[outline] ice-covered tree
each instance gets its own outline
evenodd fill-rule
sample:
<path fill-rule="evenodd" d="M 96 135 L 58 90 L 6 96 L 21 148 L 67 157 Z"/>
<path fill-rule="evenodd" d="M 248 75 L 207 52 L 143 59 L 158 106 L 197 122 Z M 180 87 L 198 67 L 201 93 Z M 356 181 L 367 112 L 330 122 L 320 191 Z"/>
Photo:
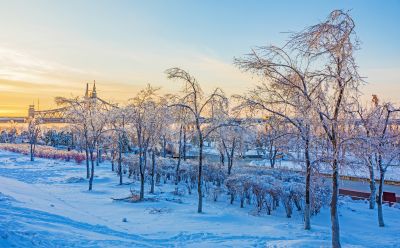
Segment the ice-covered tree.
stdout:
<path fill-rule="evenodd" d="M 177 98 L 175 103 L 170 104 L 170 107 L 185 109 L 189 112 L 192 117 L 197 137 L 199 153 L 198 162 L 198 176 L 197 180 L 198 202 L 198 213 L 201 213 L 203 208 L 202 199 L 203 195 L 202 190 L 202 185 L 203 155 L 204 140 L 208 138 L 211 133 L 223 126 L 232 125 L 227 123 L 219 123 L 214 120 L 214 112 L 226 108 L 227 99 L 221 89 L 218 88 L 214 90 L 212 94 L 205 96 L 200 86 L 195 78 L 187 72 L 179 68 L 169 68 L 166 72 L 168 79 L 181 80 L 184 84 L 182 95 Z"/>
<path fill-rule="evenodd" d="M 161 116 L 161 104 L 159 96 L 156 93 L 158 89 L 147 84 L 147 87 L 141 90 L 136 96 L 131 99 L 130 104 L 126 107 L 129 115 L 127 121 L 131 129 L 130 135 L 133 142 L 138 148 L 139 161 L 140 187 L 140 200 L 144 200 L 144 188 L 147 159 L 148 150 L 155 147 L 154 146 L 160 137 L 162 123 Z M 155 162 L 153 158 L 153 167 Z"/>
<path fill-rule="evenodd" d="M 330 161 L 332 168 L 332 191 L 331 208 L 332 242 L 332 247 L 341 247 L 340 238 L 338 208 L 339 171 L 341 152 L 344 137 L 341 133 L 340 123 L 345 122 L 345 108 L 349 105 L 351 100 L 356 96 L 361 79 L 358 73 L 358 68 L 355 61 L 354 53 L 358 46 L 358 42 L 355 33 L 355 24 L 349 13 L 339 10 L 333 10 L 325 21 L 309 27 L 302 31 L 293 35 L 290 46 L 301 51 L 302 55 L 308 57 L 312 58 L 313 62 L 312 70 L 315 77 L 320 80 L 320 86 L 316 88 L 318 96 L 316 101 L 313 102 L 312 106 L 318 115 L 325 134 L 330 143 Z"/>
<path fill-rule="evenodd" d="M 286 47 L 269 46 L 253 49 L 252 52 L 243 58 L 235 59 L 235 64 L 244 71 L 248 71 L 260 76 L 263 81 L 254 89 L 243 95 L 234 96 L 241 102 L 237 109 L 247 111 L 252 113 L 256 116 L 261 114 L 272 116 L 278 121 L 292 126 L 300 138 L 306 170 L 306 178 L 305 199 L 306 203 L 305 212 L 305 229 L 310 229 L 310 195 L 312 163 L 312 157 L 310 153 L 310 149 L 312 142 L 312 133 L 315 116 L 313 113 L 313 107 L 320 85 L 319 80 L 314 80 L 314 76 L 309 65 L 313 62 L 309 56 L 302 56 L 296 48 L 290 49 Z"/>
<path fill-rule="evenodd" d="M 83 99 L 76 97 L 74 98 L 56 97 L 55 101 L 59 105 L 66 107 L 66 113 L 68 117 L 72 124 L 72 128 L 78 136 L 80 141 L 84 146 L 86 161 L 86 178 L 89 179 L 90 177 L 89 145 L 88 132 L 89 127 L 88 123 L 89 111 L 89 103 L 88 99 Z"/>
<path fill-rule="evenodd" d="M 151 141 L 150 139 L 149 146 L 151 154 L 151 169 L 150 173 L 151 183 L 150 193 L 154 193 L 156 176 L 156 162 L 157 162 L 156 158 L 156 154 L 160 149 L 159 145 L 159 141 L 164 137 L 165 133 L 170 130 L 169 126 L 171 123 L 171 117 L 170 112 L 168 106 L 169 100 L 169 96 L 165 96 L 156 98 L 156 108 L 152 114 L 153 120 L 150 124 L 150 130 L 152 130 Z"/>
<path fill-rule="evenodd" d="M 109 120 L 108 110 L 103 108 L 96 98 L 73 98 L 69 99 L 67 98 L 59 97 L 55 99 L 57 103 L 66 107 L 67 115 L 75 126 L 83 135 L 85 144 L 87 172 L 87 176 L 89 179 L 89 190 L 92 190 L 94 175 L 94 165 L 97 158 L 102 136 L 107 131 L 107 127 Z M 90 171 L 89 168 L 89 159 L 91 164 Z"/>
<path fill-rule="evenodd" d="M 235 159 L 240 156 L 240 154 L 245 148 L 246 142 L 249 138 L 249 135 L 251 131 L 245 119 L 240 119 L 235 112 L 231 111 L 228 106 L 227 111 L 219 111 L 216 115 L 217 123 L 231 123 L 232 125 L 223 126 L 213 133 L 213 137 L 216 141 L 218 150 L 219 150 L 221 158 L 221 164 L 224 166 L 225 156 L 227 160 L 227 172 L 229 176 L 231 174 L 234 162 Z"/>
<path fill-rule="evenodd" d="M 353 120 L 351 124 L 353 125 L 352 136 L 354 138 L 350 145 L 350 154 L 356 158 L 361 165 L 366 167 L 369 172 L 370 195 L 369 200 L 369 208 L 374 210 L 376 202 L 376 190 L 375 169 L 377 168 L 376 159 L 377 155 L 374 145 L 377 127 L 379 123 L 381 109 L 379 105 L 377 97 L 373 98 L 373 104 L 370 106 L 363 106 L 358 100 L 355 105 L 355 109 L 351 113 L 353 116 Z"/>
<path fill-rule="evenodd" d="M 279 155 L 285 153 L 283 152 L 288 152 L 288 146 L 290 138 L 292 138 L 294 134 L 292 130 L 290 125 L 288 125 L 285 121 L 280 118 L 276 118 L 276 116 L 270 116 L 265 120 L 264 127 L 261 134 L 260 141 L 263 148 L 266 152 L 268 160 L 269 158 L 271 168 L 274 168 Z"/>
<path fill-rule="evenodd" d="M 115 160 L 117 160 L 117 173 L 119 177 L 119 184 L 122 185 L 123 181 L 122 155 L 126 151 L 128 150 L 127 132 L 126 127 L 127 118 L 128 114 L 126 108 L 115 108 L 110 111 L 110 123 L 112 142 L 111 147 L 111 151 L 112 169 L 114 169 Z"/>
<path fill-rule="evenodd" d="M 398 165 L 400 160 L 400 153 L 399 146 L 400 140 L 396 130 L 392 128 L 392 124 L 399 116 L 400 109 L 396 108 L 390 103 L 384 103 L 380 104 L 377 97 L 375 97 L 373 106 L 369 107 L 370 108 L 363 107 L 358 104 L 358 108 L 354 112 L 357 119 L 355 125 L 357 127 L 356 139 L 353 143 L 352 152 L 357 157 L 361 158 L 368 168 L 370 175 L 370 208 L 373 209 L 375 199 L 378 207 L 378 223 L 382 228 L 384 225 L 383 212 L 382 206 L 383 202 L 383 188 L 387 169 L 391 166 Z M 375 174 L 374 169 L 377 168 L 379 173 L 379 182 L 378 193 L 376 196 Z"/>
<path fill-rule="evenodd" d="M 35 151 L 36 146 L 38 141 L 39 135 L 41 131 L 40 124 L 40 119 L 36 118 L 30 118 L 28 121 L 28 138 L 30 146 L 30 160 L 33 161 L 34 161 Z"/>

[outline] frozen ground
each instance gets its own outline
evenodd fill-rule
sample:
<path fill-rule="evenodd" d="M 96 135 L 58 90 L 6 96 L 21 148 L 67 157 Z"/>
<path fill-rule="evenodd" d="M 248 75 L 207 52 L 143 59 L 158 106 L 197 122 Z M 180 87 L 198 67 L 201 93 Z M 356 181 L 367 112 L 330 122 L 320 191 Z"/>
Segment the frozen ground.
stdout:
<path fill-rule="evenodd" d="M 110 171 L 110 165 L 105 163 L 96 168 L 96 175 L 93 192 L 87 192 L 87 180 L 70 180 L 84 176 L 85 170 L 84 165 L 51 160 L 39 159 L 32 163 L 28 157 L 13 153 L 0 151 L 0 247 L 221 247 L 330 247 L 330 230 L 329 209 L 323 209 L 322 213 L 312 218 L 312 231 L 303 231 L 301 214 L 296 212 L 290 220 L 286 218 L 282 210 L 275 211 L 271 216 L 252 216 L 252 205 L 240 210 L 237 202 L 232 206 L 224 196 L 216 202 L 206 198 L 204 207 L 205 213 L 196 214 L 196 195 L 179 197 L 170 193 L 173 189 L 168 185 L 159 185 L 155 195 L 145 194 L 154 200 L 140 203 L 128 203 L 110 199 L 129 196 L 129 188 L 138 189 L 138 182 L 119 186 L 117 176 Z M 400 208 L 384 206 L 384 214 L 387 226 L 383 229 L 377 226 L 376 211 L 369 210 L 366 202 L 342 199 L 340 209 L 341 232 L 343 245 L 349 247 L 400 247 L 398 236 L 400 232 Z M 132 181 L 124 177 L 125 182 Z"/>

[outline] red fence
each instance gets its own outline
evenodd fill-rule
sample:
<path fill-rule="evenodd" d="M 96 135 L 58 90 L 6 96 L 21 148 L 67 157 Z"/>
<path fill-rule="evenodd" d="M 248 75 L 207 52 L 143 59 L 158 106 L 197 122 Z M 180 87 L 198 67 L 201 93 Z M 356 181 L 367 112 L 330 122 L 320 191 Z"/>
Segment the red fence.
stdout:
<path fill-rule="evenodd" d="M 370 195 L 370 193 L 368 192 L 356 191 L 348 189 L 339 189 L 339 194 L 342 195 L 349 196 L 353 199 L 369 199 Z M 383 201 L 389 203 L 400 202 L 400 196 L 396 197 L 396 194 L 392 192 L 383 192 Z"/>

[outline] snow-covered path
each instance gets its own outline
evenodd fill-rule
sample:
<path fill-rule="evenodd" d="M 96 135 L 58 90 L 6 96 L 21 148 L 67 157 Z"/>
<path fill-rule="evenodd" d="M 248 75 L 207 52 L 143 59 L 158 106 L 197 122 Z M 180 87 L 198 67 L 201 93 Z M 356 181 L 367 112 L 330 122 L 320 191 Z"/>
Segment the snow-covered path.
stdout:
<path fill-rule="evenodd" d="M 233 206 L 223 197 L 216 203 L 209 199 L 205 200 L 205 214 L 196 214 L 196 195 L 179 197 L 171 194 L 172 186 L 164 185 L 157 187 L 157 194 L 148 196 L 157 200 L 138 203 L 117 202 L 110 199 L 128 196 L 130 187 L 138 189 L 138 183 L 119 185 L 115 174 L 111 172 L 109 164 L 105 163 L 96 168 L 96 175 L 93 192 L 87 192 L 87 180 L 71 180 L 84 176 L 85 170 L 84 165 L 44 159 L 38 159 L 32 163 L 28 157 L 13 153 L 0 151 L 0 247 L 233 247 L 324 247 L 330 245 L 329 209 L 325 209 L 317 216 L 312 219 L 313 230 L 304 232 L 300 213 L 296 213 L 291 219 L 287 219 L 281 210 L 274 212 L 272 216 L 251 216 L 252 205 L 241 210 L 236 202 Z M 368 210 L 366 203 L 345 200 L 340 207 L 342 239 L 345 246 L 373 247 L 377 246 L 392 247 L 400 247 L 396 237 L 400 231 L 400 209 L 385 207 L 386 228 L 377 228 L 375 211 Z"/>

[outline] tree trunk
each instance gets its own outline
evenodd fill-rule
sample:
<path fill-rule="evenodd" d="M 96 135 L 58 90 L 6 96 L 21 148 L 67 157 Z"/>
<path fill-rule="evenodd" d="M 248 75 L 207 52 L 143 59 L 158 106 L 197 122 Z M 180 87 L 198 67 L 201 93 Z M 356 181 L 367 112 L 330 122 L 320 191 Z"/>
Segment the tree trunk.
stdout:
<path fill-rule="evenodd" d="M 75 148 L 74 139 L 74 135 L 75 134 L 71 133 L 71 148 Z"/>
<path fill-rule="evenodd" d="M 230 156 L 228 158 L 228 175 L 231 175 L 231 172 L 233 164 L 233 158 L 234 157 Z"/>
<path fill-rule="evenodd" d="M 384 227 L 383 212 L 382 206 L 383 202 L 383 193 L 384 179 L 385 173 L 381 167 L 380 172 L 380 177 L 378 193 L 377 201 L 378 213 L 378 222 L 380 227 Z"/>
<path fill-rule="evenodd" d="M 141 201 L 144 200 L 144 173 L 140 173 L 141 184 L 140 187 L 140 199 Z"/>
<path fill-rule="evenodd" d="M 155 172 L 156 161 L 155 160 L 155 152 L 153 149 L 152 154 L 152 164 L 151 179 L 151 188 L 150 193 L 154 193 L 155 182 L 154 178 Z"/>
<path fill-rule="evenodd" d="M 86 158 L 86 169 L 87 175 L 86 173 L 86 177 L 88 180 L 90 176 L 89 161 L 89 154 L 88 147 L 86 144 L 85 148 Z"/>
<path fill-rule="evenodd" d="M 202 213 L 202 173 L 203 147 L 203 138 L 200 133 L 199 142 L 199 155 L 198 174 L 198 213 Z"/>
<path fill-rule="evenodd" d="M 273 145 L 271 145 L 269 150 L 270 166 L 272 168 L 276 167 L 275 166 L 276 159 L 277 149 L 274 149 Z"/>
<path fill-rule="evenodd" d="M 181 125 L 179 134 L 179 138 L 178 153 L 178 160 L 176 168 L 175 183 L 176 186 L 179 182 L 179 171 L 181 162 L 182 148 L 182 125 Z"/>
<path fill-rule="evenodd" d="M 111 168 L 113 173 L 115 170 L 114 166 L 115 162 L 115 154 L 116 156 L 115 151 L 113 148 L 111 151 L 111 157 L 112 155 L 111 162 Z"/>
<path fill-rule="evenodd" d="M 187 151 L 186 144 L 186 128 L 184 125 L 183 130 L 183 158 L 185 162 L 186 160 L 186 149 Z"/>
<path fill-rule="evenodd" d="M 234 139 L 232 143 L 232 146 L 230 151 L 230 155 L 228 157 L 228 175 L 232 174 L 231 173 L 232 167 L 233 167 L 234 153 L 236 144 L 235 139 Z"/>
<path fill-rule="evenodd" d="M 143 158 L 144 156 L 143 152 L 140 150 L 142 150 L 140 147 L 139 155 L 140 153 L 139 160 L 140 177 L 141 186 L 140 189 L 140 200 L 142 201 L 144 198 L 144 171 L 145 171 Z"/>
<path fill-rule="evenodd" d="M 163 136 L 163 156 L 165 159 L 166 155 L 166 139 L 164 134 Z"/>
<path fill-rule="evenodd" d="M 89 181 L 89 191 L 93 190 L 92 189 L 94 174 L 94 165 L 93 150 L 90 151 L 91 167 L 91 171 Z"/>
<path fill-rule="evenodd" d="M 34 153 L 33 144 L 31 141 L 30 146 L 30 161 L 34 161 Z"/>
<path fill-rule="evenodd" d="M 372 158 L 370 157 L 368 157 L 369 163 L 369 168 L 370 178 L 369 184 L 370 182 L 370 194 L 369 205 L 369 209 L 374 209 L 376 200 L 376 185 L 374 171 L 372 160 Z"/>
<path fill-rule="evenodd" d="M 123 181 L 122 164 L 122 147 L 121 143 L 119 143 L 118 158 L 118 163 L 119 179 L 119 184 L 122 185 Z"/>
<path fill-rule="evenodd" d="M 100 158 L 100 152 L 99 147 L 96 147 L 96 166 L 99 166 Z"/>
<path fill-rule="evenodd" d="M 332 247 L 335 248 L 341 248 L 340 239 L 339 221 L 338 214 L 338 186 L 339 188 L 338 181 L 339 180 L 337 150 L 335 146 L 334 149 L 334 153 L 332 180 L 332 192 L 331 205 L 331 209 L 332 241 Z"/>
<path fill-rule="evenodd" d="M 311 207 L 310 204 L 310 198 L 311 170 L 311 164 L 309 150 L 309 140 L 307 139 L 305 143 L 305 152 L 306 172 L 306 183 L 305 202 L 304 222 L 304 226 L 305 230 L 309 230 L 311 229 L 310 218 L 311 213 L 310 212 Z"/>

